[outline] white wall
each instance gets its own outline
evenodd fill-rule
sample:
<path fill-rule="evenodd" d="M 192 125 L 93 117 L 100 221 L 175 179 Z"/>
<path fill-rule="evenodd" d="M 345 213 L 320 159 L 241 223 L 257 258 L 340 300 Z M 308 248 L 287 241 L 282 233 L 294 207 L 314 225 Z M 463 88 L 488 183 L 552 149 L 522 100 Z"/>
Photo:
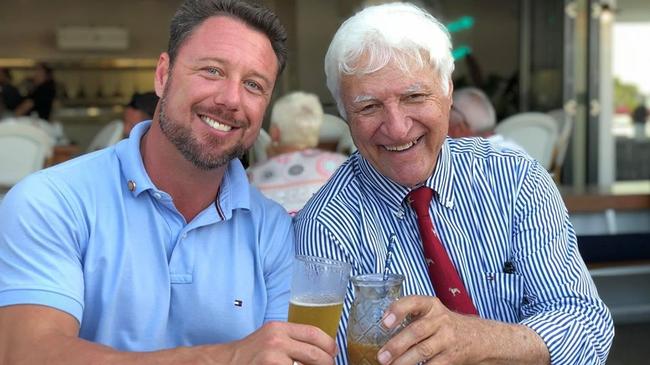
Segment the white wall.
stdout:
<path fill-rule="evenodd" d="M 180 0 L 116 0 L 98 1 L 76 0 L 54 0 L 50 1 L 34 0 L 5 0 L 0 13 L 0 58 L 32 58 L 49 60 L 70 59 L 77 59 L 81 57 L 112 57 L 157 58 L 160 52 L 166 49 L 168 35 L 169 21 Z M 95 26 L 118 26 L 126 28 L 130 34 L 130 46 L 126 51 L 108 52 L 71 52 L 57 50 L 55 36 L 57 27 L 66 25 Z"/>

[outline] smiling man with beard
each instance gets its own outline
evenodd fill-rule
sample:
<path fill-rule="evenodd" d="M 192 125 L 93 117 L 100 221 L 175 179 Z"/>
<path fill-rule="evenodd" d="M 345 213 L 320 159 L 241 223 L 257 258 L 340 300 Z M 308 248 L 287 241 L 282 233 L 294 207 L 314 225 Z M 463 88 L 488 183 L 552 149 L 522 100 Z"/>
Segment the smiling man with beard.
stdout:
<path fill-rule="evenodd" d="M 154 83 L 161 100 L 152 121 L 138 124 L 127 139 L 116 145 L 33 174 L 15 186 L 4 198 L 0 210 L 0 362 L 8 364 L 176 364 L 180 363 L 285 364 L 332 364 L 336 348 L 333 339 L 316 327 L 286 323 L 294 236 L 290 218 L 283 208 L 249 186 L 244 169 L 237 159 L 256 139 L 277 78 L 286 63 L 285 32 L 275 15 L 266 9 L 236 0 L 187 0 L 172 18 L 169 48 L 159 58 Z"/>

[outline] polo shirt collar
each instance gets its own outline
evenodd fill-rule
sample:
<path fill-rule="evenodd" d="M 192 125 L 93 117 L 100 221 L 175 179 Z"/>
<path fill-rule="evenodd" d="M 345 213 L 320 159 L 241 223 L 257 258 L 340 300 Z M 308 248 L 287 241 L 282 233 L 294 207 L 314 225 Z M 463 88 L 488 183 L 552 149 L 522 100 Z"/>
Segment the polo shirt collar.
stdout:
<path fill-rule="evenodd" d="M 362 182 L 362 188 L 367 195 L 378 195 L 383 202 L 390 207 L 396 209 L 400 207 L 406 196 L 412 189 L 399 184 L 386 177 L 376 170 L 373 165 L 357 151 L 352 157 L 356 162 L 357 174 Z M 448 208 L 453 208 L 454 204 L 454 200 L 453 183 L 455 179 L 454 171 L 451 165 L 451 153 L 447 138 L 442 145 L 433 174 L 426 180 L 424 184 L 436 192 L 435 196 L 439 203 Z"/>
<path fill-rule="evenodd" d="M 233 215 L 233 211 L 237 209 L 245 209 L 250 210 L 251 203 L 250 198 L 250 186 L 247 175 L 243 166 L 239 159 L 232 159 L 229 163 L 221 184 L 218 195 L 219 205 L 225 215 L 225 219 L 229 219 Z"/>
<path fill-rule="evenodd" d="M 150 120 L 138 124 L 133 128 L 128 138 L 119 142 L 116 146 L 116 153 L 121 167 L 123 178 L 123 182 L 127 188 L 131 191 L 134 196 L 140 195 L 143 191 L 150 190 L 161 193 L 167 194 L 158 190 L 149 177 L 145 169 L 140 150 L 141 139 L 151 126 Z M 242 164 L 238 159 L 230 161 L 225 173 L 219 190 L 217 210 L 221 210 L 225 219 L 229 219 L 232 215 L 235 209 L 250 209 L 250 187 L 247 176 Z"/>
<path fill-rule="evenodd" d="M 140 151 L 140 145 L 142 137 L 148 130 L 151 125 L 150 120 L 138 124 L 134 126 L 128 138 L 121 141 L 117 144 L 115 148 L 122 172 L 123 178 L 123 182 L 128 189 L 134 196 L 138 196 L 144 191 L 156 188 L 146 172 Z"/>

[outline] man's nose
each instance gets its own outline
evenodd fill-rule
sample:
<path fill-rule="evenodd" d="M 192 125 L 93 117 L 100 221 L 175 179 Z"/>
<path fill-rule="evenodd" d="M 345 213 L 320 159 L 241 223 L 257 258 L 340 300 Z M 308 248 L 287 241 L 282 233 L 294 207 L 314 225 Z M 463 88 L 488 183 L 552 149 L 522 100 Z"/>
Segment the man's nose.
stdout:
<path fill-rule="evenodd" d="M 407 137 L 411 128 L 413 123 L 411 118 L 397 105 L 388 105 L 384 107 L 385 115 L 382 127 L 386 135 L 394 139 L 398 139 Z"/>
<path fill-rule="evenodd" d="M 241 83 L 235 80 L 227 79 L 220 83 L 219 84 L 213 99 L 215 104 L 220 105 L 224 107 L 229 110 L 238 110 L 240 106 L 241 100 Z"/>

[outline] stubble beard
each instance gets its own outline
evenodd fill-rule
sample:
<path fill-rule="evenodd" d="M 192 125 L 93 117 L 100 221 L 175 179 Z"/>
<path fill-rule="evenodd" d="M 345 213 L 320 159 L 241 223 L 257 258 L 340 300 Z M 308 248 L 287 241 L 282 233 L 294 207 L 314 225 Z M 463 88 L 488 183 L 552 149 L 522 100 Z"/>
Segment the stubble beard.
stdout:
<path fill-rule="evenodd" d="M 246 149 L 240 142 L 230 149 L 222 153 L 218 153 L 210 154 L 206 147 L 202 146 L 198 139 L 192 135 L 191 129 L 186 125 L 176 120 L 169 119 L 166 113 L 167 92 L 172 80 L 169 79 L 160 102 L 160 113 L 159 117 L 160 121 L 159 125 L 162 132 L 184 157 L 187 161 L 191 162 L 194 166 L 204 171 L 208 171 L 219 168 L 228 164 L 231 160 L 241 158 L 244 154 Z M 207 136 L 211 144 L 220 144 L 219 140 Z"/>

